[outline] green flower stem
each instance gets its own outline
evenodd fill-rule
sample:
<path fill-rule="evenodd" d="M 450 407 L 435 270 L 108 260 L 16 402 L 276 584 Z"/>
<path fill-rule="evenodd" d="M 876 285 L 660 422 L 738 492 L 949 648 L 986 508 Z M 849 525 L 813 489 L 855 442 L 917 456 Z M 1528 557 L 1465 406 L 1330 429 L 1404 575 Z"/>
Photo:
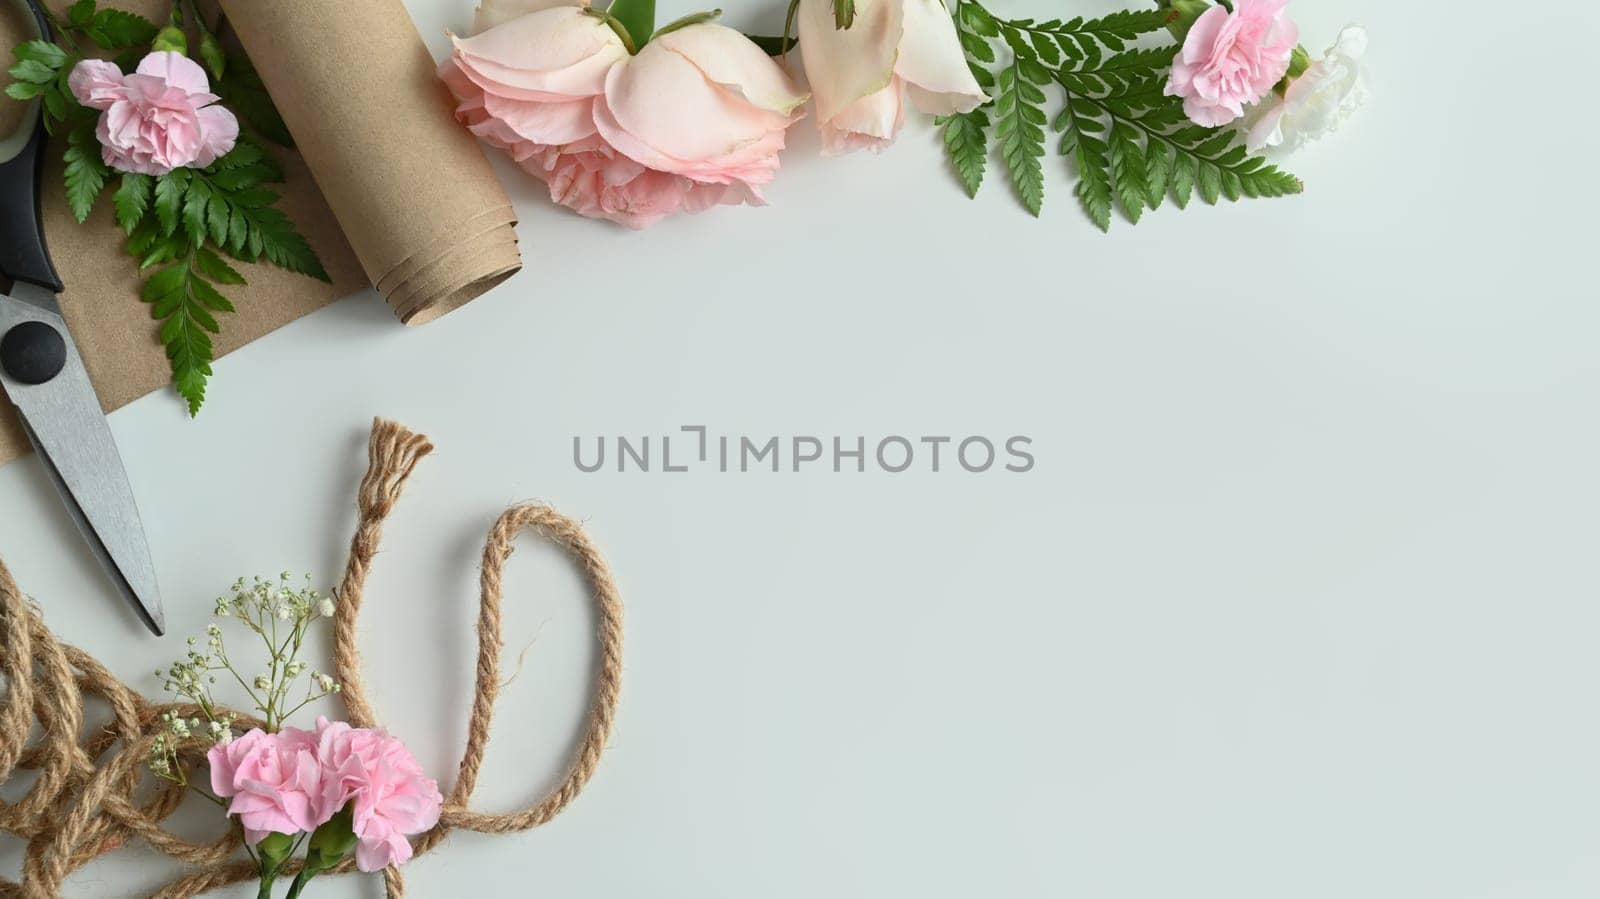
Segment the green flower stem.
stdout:
<path fill-rule="evenodd" d="M 629 54 L 634 56 L 638 51 L 638 46 L 634 41 L 627 28 L 620 20 L 607 11 L 597 10 L 592 7 L 583 8 L 584 14 L 604 21 L 620 39 Z"/>
<path fill-rule="evenodd" d="M 722 15 L 722 9 L 713 9 L 713 10 L 682 17 L 660 28 L 651 38 L 658 37 L 684 28 L 693 25 L 713 21 Z"/>
<path fill-rule="evenodd" d="M 631 37 L 635 48 L 641 48 L 649 41 L 655 30 L 656 5 L 655 0 L 614 0 L 607 9 L 607 13 L 621 23 Z"/>

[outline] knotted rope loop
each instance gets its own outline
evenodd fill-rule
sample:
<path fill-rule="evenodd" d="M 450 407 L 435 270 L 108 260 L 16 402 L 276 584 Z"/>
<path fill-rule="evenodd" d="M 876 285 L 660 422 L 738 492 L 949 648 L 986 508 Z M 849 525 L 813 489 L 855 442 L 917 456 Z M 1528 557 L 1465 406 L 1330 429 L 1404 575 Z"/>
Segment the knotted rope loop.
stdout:
<path fill-rule="evenodd" d="M 453 828 L 496 833 L 522 831 L 545 823 L 570 804 L 594 773 L 612 730 L 621 681 L 622 605 L 608 565 L 577 522 L 543 505 L 527 504 L 507 509 L 490 530 L 483 557 L 475 687 L 464 754 L 437 826 L 413 840 L 418 856 L 438 845 Z M 152 703 L 139 696 L 85 652 L 56 640 L 0 561 L 0 782 L 23 770 L 38 772 L 35 783 L 18 803 L 0 803 L 0 830 L 27 840 L 21 884 L 0 880 L 0 897 L 51 899 L 74 870 L 136 839 L 195 868 L 151 894 L 153 899 L 186 899 L 257 876 L 253 864 L 242 856 L 236 828 L 211 843 L 192 843 L 160 827 L 186 798 L 182 787 L 160 780 L 143 800 L 136 798 L 149 780 L 144 767 L 165 713 L 195 717 L 193 705 Z M 600 663 L 585 731 L 561 785 L 529 808 L 508 815 L 473 812 L 468 806 L 487 747 L 500 678 L 502 579 L 516 536 L 531 530 L 566 550 L 587 575 L 596 609 Z M 358 520 L 343 581 L 336 592 L 333 665 L 352 726 L 365 727 L 377 723 L 361 674 L 355 629 L 372 560 L 378 549 L 383 526 L 415 468 L 434 449 L 427 439 L 393 422 L 375 421 L 369 445 L 369 469 L 358 490 Z M 97 732 L 81 737 L 85 697 L 98 697 L 110 705 L 111 720 Z M 392 867 L 383 874 L 389 899 L 402 898 L 405 884 Z M 183 758 L 195 764 L 205 748 L 198 736 L 179 746 Z M 231 712 L 242 727 L 259 726 L 254 716 Z M 279 877 L 293 877 L 299 860 L 290 860 Z M 37 721 L 43 735 L 31 746 L 28 738 Z M 330 873 L 355 871 L 349 860 Z"/>

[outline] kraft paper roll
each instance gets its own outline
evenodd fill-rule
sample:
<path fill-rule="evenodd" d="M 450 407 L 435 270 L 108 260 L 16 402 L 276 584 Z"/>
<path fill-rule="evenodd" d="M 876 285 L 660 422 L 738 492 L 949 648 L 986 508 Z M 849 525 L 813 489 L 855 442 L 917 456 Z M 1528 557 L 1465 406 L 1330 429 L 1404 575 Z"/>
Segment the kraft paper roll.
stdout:
<path fill-rule="evenodd" d="M 512 205 L 474 138 L 452 118 L 450 96 L 436 75 L 436 67 L 401 0 L 364 0 L 355 4 L 323 0 L 221 0 L 226 16 L 278 107 L 322 193 L 369 278 L 404 323 L 417 325 L 452 311 L 505 280 L 521 268 Z"/>

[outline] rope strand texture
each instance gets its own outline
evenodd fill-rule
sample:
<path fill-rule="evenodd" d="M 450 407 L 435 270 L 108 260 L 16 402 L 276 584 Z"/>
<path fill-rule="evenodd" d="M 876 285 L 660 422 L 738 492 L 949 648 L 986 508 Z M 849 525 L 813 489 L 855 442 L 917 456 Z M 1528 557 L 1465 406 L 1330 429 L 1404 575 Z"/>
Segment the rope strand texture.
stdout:
<path fill-rule="evenodd" d="M 622 607 L 610 569 L 578 523 L 545 506 L 525 503 L 505 511 L 490 530 L 483 555 L 475 685 L 465 751 L 437 827 L 413 839 L 418 856 L 437 846 L 453 828 L 503 834 L 545 824 L 574 800 L 595 771 L 612 729 L 621 681 Z M 257 876 L 254 865 L 242 856 L 236 828 L 210 843 L 189 842 L 160 827 L 184 800 L 185 788 L 160 780 L 153 791 L 142 787 L 148 751 L 167 711 L 193 716 L 193 706 L 149 702 L 120 681 L 88 654 L 56 639 L 0 561 L 0 783 L 23 771 L 37 772 L 32 788 L 16 803 L 0 802 L 0 831 L 27 840 L 21 884 L 0 879 L 0 897 L 58 898 L 63 881 L 76 869 L 137 839 L 195 868 L 151 894 L 153 899 L 184 899 Z M 585 733 L 560 785 L 536 805 L 511 814 L 485 814 L 468 808 L 487 746 L 500 679 L 502 576 L 517 535 L 532 531 L 566 549 L 588 577 L 596 610 L 600 662 Z M 368 572 L 379 545 L 383 525 L 417 464 L 434 449 L 428 440 L 393 422 L 377 420 L 369 444 L 369 468 L 358 493 L 358 520 L 334 620 L 334 668 L 352 726 L 369 727 L 377 722 L 361 674 L 355 628 Z M 82 739 L 85 697 L 103 698 L 113 713 L 104 728 Z M 405 888 L 398 870 L 383 871 L 389 899 L 401 899 Z M 186 760 L 199 762 L 205 748 L 198 738 L 183 747 Z M 259 725 L 252 716 L 233 713 L 244 727 Z M 279 877 L 296 874 L 299 860 L 290 860 Z M 332 873 L 355 871 L 349 859 Z M 28 745 L 35 722 L 43 736 Z"/>

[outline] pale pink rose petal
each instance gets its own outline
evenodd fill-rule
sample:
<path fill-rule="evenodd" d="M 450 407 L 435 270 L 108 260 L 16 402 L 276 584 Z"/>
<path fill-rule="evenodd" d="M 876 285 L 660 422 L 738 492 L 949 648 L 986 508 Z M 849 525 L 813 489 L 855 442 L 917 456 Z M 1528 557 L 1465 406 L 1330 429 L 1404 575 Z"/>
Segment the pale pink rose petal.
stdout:
<path fill-rule="evenodd" d="M 836 155 L 865 148 L 879 150 L 891 143 L 903 122 L 902 84 L 897 77 L 890 85 L 847 106 L 831 119 L 821 123 L 824 155 Z"/>
<path fill-rule="evenodd" d="M 707 82 L 700 70 L 683 56 L 651 42 L 625 65 L 613 70 L 607 80 L 605 100 L 595 105 L 595 118 L 600 135 L 627 155 L 650 167 L 679 174 L 713 176 L 721 169 L 735 168 L 776 152 L 783 145 L 782 136 L 792 117 L 751 105 L 740 97 Z M 671 104 L 658 101 L 663 95 L 673 98 Z"/>
<path fill-rule="evenodd" d="M 664 34 L 650 42 L 680 54 L 699 70 L 705 79 L 716 85 L 737 93 L 750 103 L 762 109 L 788 116 L 810 99 L 771 57 L 739 31 L 716 23 L 701 23 Z"/>
<path fill-rule="evenodd" d="M 588 98 L 556 103 L 513 100 L 487 95 L 484 99 L 484 111 L 488 117 L 503 123 L 515 134 L 524 140 L 547 144 L 561 144 L 575 142 L 596 133 L 593 114 L 594 99 Z"/>
<path fill-rule="evenodd" d="M 470 38 L 452 37 L 457 62 L 466 74 L 492 92 L 508 97 L 515 91 L 572 98 L 602 93 L 606 71 L 629 56 L 618 35 L 603 21 L 584 13 L 579 7 L 565 6 L 540 11 L 511 21 Z"/>
<path fill-rule="evenodd" d="M 796 19 L 799 47 L 816 104 L 819 122 L 829 121 L 855 101 L 881 90 L 891 83 L 903 33 L 903 0 L 855 0 L 855 21 L 848 30 L 836 28 L 832 0 L 800 0 Z"/>
<path fill-rule="evenodd" d="M 460 40 L 439 73 L 457 99 L 456 116 L 477 136 L 503 150 L 526 171 L 547 182 L 551 200 L 580 214 L 635 228 L 647 227 L 668 216 L 724 203 L 761 202 L 753 186 L 773 178 L 787 130 L 806 97 L 780 67 L 744 36 L 721 26 L 701 24 L 664 34 L 630 58 L 608 25 L 570 9 L 534 12 L 469 39 Z M 395 797 L 381 820 L 363 817 L 365 865 L 410 852 L 383 831 L 408 815 L 412 797 Z"/>
<path fill-rule="evenodd" d="M 903 0 L 903 31 L 894 72 L 905 82 L 912 101 L 921 112 L 934 115 L 947 115 L 968 112 L 987 101 L 988 97 L 976 81 L 968 65 L 950 14 L 942 0 Z"/>

